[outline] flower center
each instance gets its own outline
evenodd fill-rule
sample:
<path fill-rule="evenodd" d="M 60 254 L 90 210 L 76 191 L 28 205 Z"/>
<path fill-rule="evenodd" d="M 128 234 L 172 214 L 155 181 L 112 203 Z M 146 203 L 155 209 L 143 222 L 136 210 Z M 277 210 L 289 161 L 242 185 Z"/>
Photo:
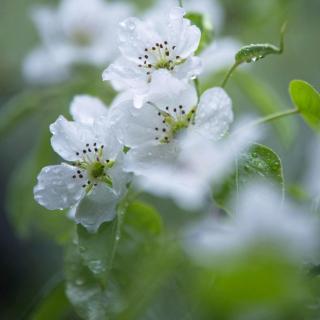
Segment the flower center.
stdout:
<path fill-rule="evenodd" d="M 190 124 L 194 126 L 194 122 L 196 107 L 193 108 L 187 113 L 182 105 L 178 105 L 180 106 L 171 108 L 169 106 L 165 107 L 166 111 L 159 111 L 158 115 L 161 119 L 161 125 L 154 128 L 155 132 L 156 132 L 155 139 L 161 143 L 168 143 L 172 141 L 176 136 L 180 132 L 185 129 L 189 127 Z"/>
<path fill-rule="evenodd" d="M 152 71 L 160 69 L 166 69 L 172 71 L 174 70 L 176 66 L 186 61 L 179 56 L 175 54 L 176 45 L 170 45 L 167 40 L 162 43 L 155 43 L 152 47 L 144 49 L 144 54 L 138 57 L 140 63 L 138 64 L 139 68 L 143 68 L 148 76 L 150 76 Z"/>
<path fill-rule="evenodd" d="M 97 143 L 90 144 L 88 142 L 81 152 L 76 152 L 76 154 L 81 159 L 72 164 L 76 168 L 76 173 L 72 176 L 74 180 L 75 179 L 79 179 L 83 182 L 82 187 L 86 189 L 86 193 L 92 190 L 92 188 L 98 185 L 98 183 L 105 183 L 112 188 L 112 179 L 108 174 L 108 170 L 114 165 L 115 161 L 109 159 L 105 160 L 104 153 L 104 146 L 100 145 L 99 147 Z"/>
<path fill-rule="evenodd" d="M 73 31 L 71 35 L 71 39 L 74 44 L 80 47 L 84 47 L 89 46 L 92 42 L 92 37 L 89 32 L 84 31 L 86 30 L 81 30 L 80 29 Z"/>

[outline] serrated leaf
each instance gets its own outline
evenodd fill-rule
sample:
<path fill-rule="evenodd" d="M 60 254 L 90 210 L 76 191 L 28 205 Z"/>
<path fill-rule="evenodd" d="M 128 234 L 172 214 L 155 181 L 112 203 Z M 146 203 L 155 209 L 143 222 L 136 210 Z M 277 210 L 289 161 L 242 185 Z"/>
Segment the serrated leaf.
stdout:
<path fill-rule="evenodd" d="M 289 89 L 290 95 L 293 102 L 296 107 L 307 124 L 315 131 L 320 132 L 320 95 L 318 91 L 308 83 L 304 81 L 300 80 L 293 80 L 290 84 Z"/>
<path fill-rule="evenodd" d="M 234 195 L 235 190 L 241 190 L 244 186 L 253 181 L 254 182 L 260 181 L 265 182 L 272 183 L 277 190 L 281 193 L 283 193 L 284 180 L 281 161 L 278 155 L 268 147 L 258 144 L 254 144 L 250 151 L 241 155 L 240 156 L 237 161 L 235 171 L 226 181 L 219 190 L 214 190 L 214 198 L 218 206 L 231 213 L 230 201 Z"/>
<path fill-rule="evenodd" d="M 201 37 L 199 46 L 196 52 L 196 54 L 200 54 L 204 49 L 212 43 L 214 37 L 214 33 L 213 26 L 208 16 L 204 14 L 194 12 L 190 12 L 185 15 L 186 20 L 187 19 L 188 19 L 201 30 Z"/>

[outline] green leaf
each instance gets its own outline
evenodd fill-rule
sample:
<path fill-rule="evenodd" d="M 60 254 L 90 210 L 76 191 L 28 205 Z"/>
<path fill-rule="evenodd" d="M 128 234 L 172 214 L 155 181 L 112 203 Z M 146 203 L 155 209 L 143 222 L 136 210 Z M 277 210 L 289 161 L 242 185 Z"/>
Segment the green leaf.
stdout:
<path fill-rule="evenodd" d="M 237 161 L 237 165 L 234 172 L 219 189 L 214 191 L 214 198 L 217 204 L 222 208 L 231 213 L 230 201 L 234 195 L 233 192 L 236 190 L 240 190 L 246 185 L 251 182 L 255 182 L 259 181 L 272 183 L 275 188 L 279 190 L 280 193 L 283 193 L 284 181 L 281 161 L 278 155 L 269 148 L 263 145 L 255 144 L 249 152 L 241 155 Z"/>
<path fill-rule="evenodd" d="M 294 80 L 290 83 L 289 90 L 290 94 L 293 102 L 296 107 L 307 124 L 315 131 L 320 132 L 320 94 L 316 89 L 306 82 L 301 80 Z"/>
<path fill-rule="evenodd" d="M 67 252 L 66 261 L 67 293 L 71 302 L 80 316 L 90 320 L 112 318 L 125 306 L 124 301 L 128 293 L 128 288 L 138 279 L 142 267 L 157 251 L 159 237 L 163 229 L 161 217 L 153 208 L 144 203 L 136 201 L 128 205 L 124 217 L 112 222 L 104 223 L 95 234 L 89 233 L 81 226 L 77 226 L 77 238 Z M 122 221 L 120 234 L 117 233 L 119 221 Z"/>
<path fill-rule="evenodd" d="M 214 36 L 214 32 L 212 24 L 208 15 L 198 13 L 194 12 L 190 12 L 185 15 L 186 20 L 187 19 L 188 19 L 201 30 L 201 37 L 199 46 L 196 53 L 197 54 L 201 53 L 202 51 L 212 43 Z"/>
<path fill-rule="evenodd" d="M 267 55 L 274 54 L 280 54 L 283 52 L 284 48 L 284 34 L 286 26 L 286 24 L 284 24 L 281 30 L 280 40 L 280 44 L 278 48 L 274 45 L 270 44 L 251 44 L 243 47 L 236 53 L 235 58 L 235 62 L 238 66 L 239 65 L 243 63 L 248 63 L 255 62 L 266 57 Z"/>
<path fill-rule="evenodd" d="M 39 303 L 32 315 L 31 318 L 33 320 L 64 319 L 70 319 L 71 306 L 65 294 L 65 290 L 64 283 L 60 282 L 56 287 L 52 289 L 50 293 Z"/>

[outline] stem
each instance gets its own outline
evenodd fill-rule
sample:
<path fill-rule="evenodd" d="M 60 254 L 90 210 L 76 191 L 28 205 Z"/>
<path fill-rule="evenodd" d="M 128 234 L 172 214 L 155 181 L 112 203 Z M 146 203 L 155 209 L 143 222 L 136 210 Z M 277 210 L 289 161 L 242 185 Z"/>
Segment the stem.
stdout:
<path fill-rule="evenodd" d="M 111 254 L 110 261 L 109 270 L 111 270 L 113 266 L 113 264 L 117 250 L 121 237 L 121 230 L 124 218 L 125 213 L 128 205 L 127 201 L 124 205 L 120 205 L 117 210 L 117 218 L 115 234 L 113 246 Z"/>
<path fill-rule="evenodd" d="M 277 119 L 291 115 L 293 115 L 299 113 L 299 111 L 296 107 L 295 109 L 291 109 L 286 111 L 275 113 L 260 119 L 257 121 L 252 124 L 254 125 L 258 125 L 266 123 Z"/>
<path fill-rule="evenodd" d="M 182 9 L 183 7 L 183 0 L 179 0 L 179 5 Z"/>
<path fill-rule="evenodd" d="M 223 89 L 226 85 L 230 77 L 235 70 L 239 65 L 239 63 L 235 63 L 229 70 L 224 79 L 221 85 L 221 86 Z"/>
<path fill-rule="evenodd" d="M 196 78 L 195 77 L 194 82 L 197 94 L 198 99 L 199 101 L 200 95 L 200 85 L 199 87 L 200 83 L 199 85 L 199 80 L 200 79 Z"/>

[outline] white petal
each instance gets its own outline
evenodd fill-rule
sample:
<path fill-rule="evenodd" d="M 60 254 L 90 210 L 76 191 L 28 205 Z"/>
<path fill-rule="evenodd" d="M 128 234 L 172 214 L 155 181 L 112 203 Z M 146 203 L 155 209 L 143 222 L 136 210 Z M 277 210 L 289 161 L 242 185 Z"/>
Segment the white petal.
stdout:
<path fill-rule="evenodd" d="M 153 46 L 157 42 L 161 42 L 161 38 L 159 36 L 154 30 L 153 26 L 148 24 L 147 22 L 143 22 L 136 18 L 129 18 L 120 23 L 119 38 L 119 48 L 123 56 L 132 62 L 139 63 L 139 58 L 144 52 L 145 48 L 149 48 Z"/>
<path fill-rule="evenodd" d="M 93 124 L 95 120 L 102 116 L 108 116 L 108 110 L 104 103 L 99 99 L 91 96 L 85 95 L 77 95 L 73 100 L 70 107 L 70 112 L 73 117 L 75 121 L 85 124 Z"/>
<path fill-rule="evenodd" d="M 145 71 L 138 67 L 138 65 L 123 58 L 119 58 L 104 71 L 102 77 L 104 81 L 110 81 L 114 88 L 114 89 L 119 91 L 133 88 L 137 91 L 144 90 L 146 85 L 147 79 Z"/>
<path fill-rule="evenodd" d="M 36 202 L 50 210 L 60 209 L 60 210 L 68 208 L 78 203 L 84 194 L 81 179 L 77 178 L 75 180 L 72 176 L 76 174 L 76 169 L 70 165 L 64 164 L 59 165 L 44 167 L 38 176 L 38 182 L 34 189 L 34 195 Z"/>
<path fill-rule="evenodd" d="M 87 143 L 96 142 L 95 137 L 93 131 L 84 125 L 79 123 L 68 121 L 62 116 L 59 117 L 54 124 L 50 125 L 50 130 L 53 135 L 51 139 L 51 143 L 54 150 L 63 158 L 70 161 L 75 161 L 79 159 L 77 152 L 81 153 Z"/>
<path fill-rule="evenodd" d="M 106 221 L 110 221 L 113 220 L 116 214 L 116 207 L 119 199 L 117 194 L 113 190 L 101 184 L 94 188 L 91 194 L 87 195 L 80 203 L 77 207 L 75 217 L 76 222 L 81 224 L 85 227 L 91 232 L 96 232 L 101 224 Z"/>
<path fill-rule="evenodd" d="M 179 151 L 177 145 L 173 142 L 168 144 L 150 145 L 146 145 L 139 147 L 131 149 L 127 154 L 125 158 L 124 169 L 129 172 L 132 172 L 138 175 L 145 175 L 151 170 L 166 163 L 173 162 L 176 158 Z"/>
<path fill-rule="evenodd" d="M 196 113 L 194 130 L 199 134 L 211 140 L 219 140 L 227 131 L 229 127 L 233 120 L 232 102 L 230 98 L 227 94 L 222 88 L 217 87 L 208 90 L 201 96 L 197 111 Z"/>
<path fill-rule="evenodd" d="M 68 67 L 63 63 L 49 50 L 45 48 L 39 47 L 32 51 L 25 59 L 23 65 L 23 74 L 26 80 L 32 83 L 39 85 L 45 85 L 50 84 L 57 83 L 64 80 L 68 78 L 70 71 Z"/>
<path fill-rule="evenodd" d="M 203 64 L 201 58 L 197 57 L 192 57 L 187 59 L 184 63 L 177 66 L 176 67 L 174 73 L 173 73 L 177 78 L 182 79 L 192 79 L 197 76 L 202 72 L 203 68 Z"/>
<path fill-rule="evenodd" d="M 194 54 L 198 47 L 200 42 L 201 34 L 199 28 L 194 25 L 191 25 L 190 20 L 184 19 L 182 15 L 183 14 L 182 10 L 179 15 L 178 10 L 182 8 L 173 8 L 170 14 L 170 21 L 167 28 L 167 36 L 169 43 L 173 43 L 176 46 L 175 53 L 184 59 L 189 57 Z"/>
<path fill-rule="evenodd" d="M 123 101 L 118 105 L 113 106 L 110 111 L 110 121 L 116 132 L 116 134 L 121 143 L 129 147 L 137 146 L 148 143 L 156 142 L 157 131 L 154 128 L 161 128 L 162 124 L 162 118 L 158 116 L 158 110 L 154 107 L 146 103 L 142 108 L 138 109 L 134 107 L 131 100 L 128 101 Z"/>
<path fill-rule="evenodd" d="M 183 106 L 186 112 L 190 111 L 197 103 L 197 94 L 195 88 L 191 85 L 172 76 L 168 71 L 164 70 L 160 70 L 153 73 L 153 80 L 151 84 L 148 93 L 144 100 L 150 101 L 160 109 L 164 111 L 167 111 L 166 107 L 169 106 L 169 112 L 173 113 L 173 109 L 181 105 Z"/>

